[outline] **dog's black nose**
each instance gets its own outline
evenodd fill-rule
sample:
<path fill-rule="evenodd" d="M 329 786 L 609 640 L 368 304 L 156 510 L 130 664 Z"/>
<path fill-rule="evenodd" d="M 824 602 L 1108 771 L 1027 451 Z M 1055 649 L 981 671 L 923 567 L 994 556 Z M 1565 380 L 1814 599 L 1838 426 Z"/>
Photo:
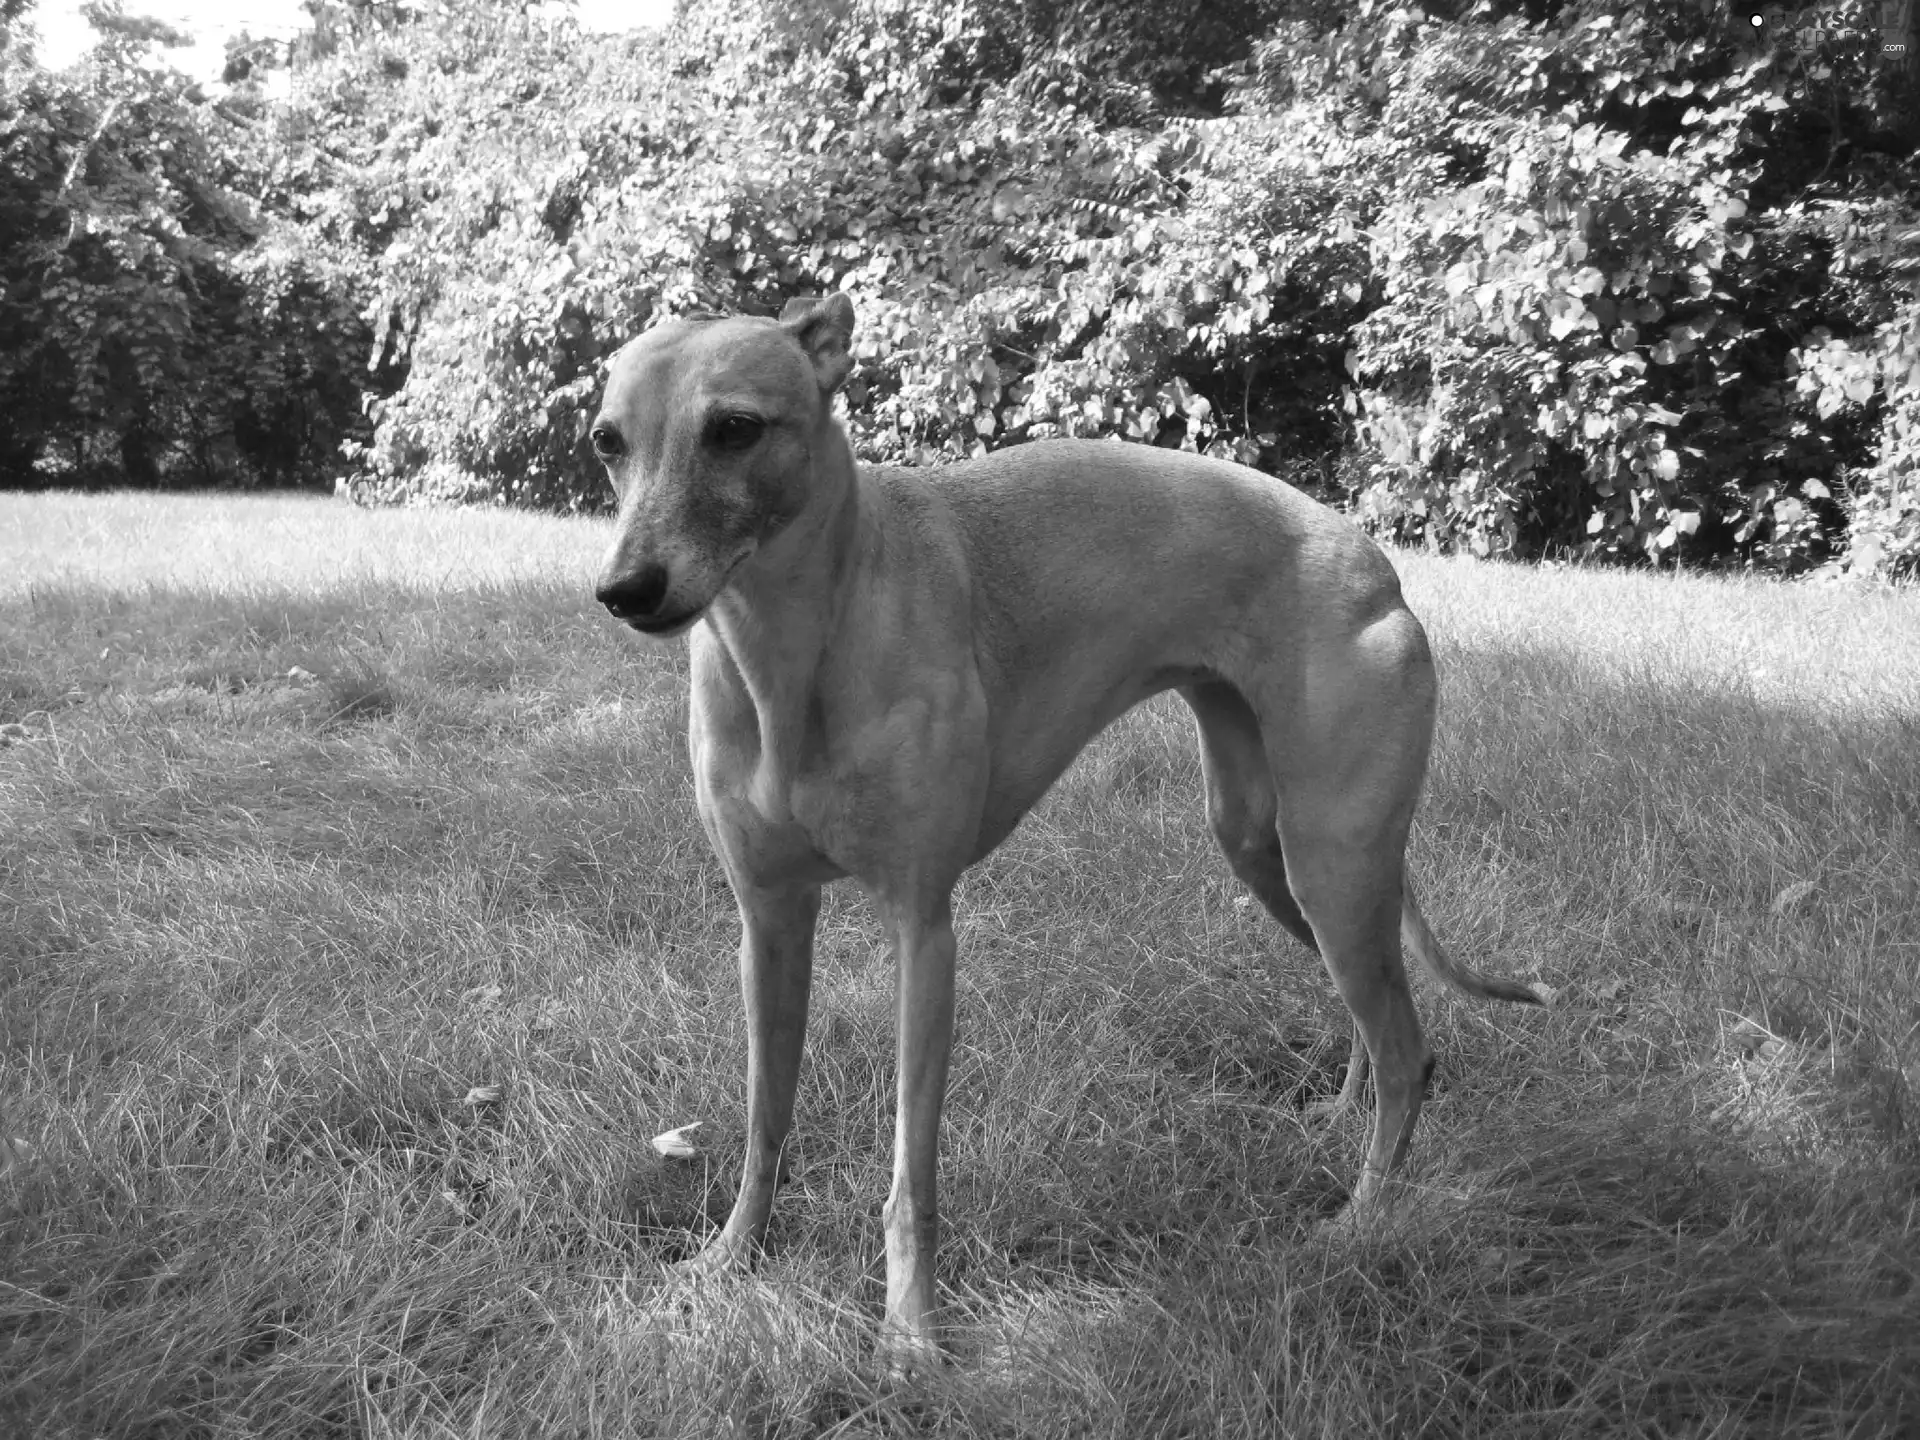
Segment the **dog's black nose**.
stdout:
<path fill-rule="evenodd" d="M 596 597 L 617 619 L 628 620 L 648 617 L 656 611 L 664 598 L 669 584 L 669 577 L 665 566 L 647 562 L 629 574 L 602 584 L 596 588 Z"/>

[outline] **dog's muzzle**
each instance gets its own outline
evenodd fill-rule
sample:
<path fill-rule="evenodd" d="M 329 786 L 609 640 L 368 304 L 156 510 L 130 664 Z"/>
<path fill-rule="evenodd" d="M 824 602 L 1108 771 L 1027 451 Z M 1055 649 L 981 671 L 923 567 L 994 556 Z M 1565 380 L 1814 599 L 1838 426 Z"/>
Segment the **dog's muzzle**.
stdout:
<path fill-rule="evenodd" d="M 642 630 L 669 628 L 682 622 L 685 616 L 667 616 L 659 613 L 669 587 L 670 578 L 665 565 L 649 562 L 630 573 L 597 586 L 595 596 L 615 618 Z"/>
<path fill-rule="evenodd" d="M 704 613 L 715 595 L 727 585 L 740 568 L 756 552 L 757 544 L 748 542 L 729 562 L 709 595 L 692 608 L 663 610 L 671 581 L 666 567 L 656 562 L 645 563 L 627 575 L 601 583 L 596 587 L 595 596 L 615 618 L 646 634 L 670 636 L 688 628 Z"/>

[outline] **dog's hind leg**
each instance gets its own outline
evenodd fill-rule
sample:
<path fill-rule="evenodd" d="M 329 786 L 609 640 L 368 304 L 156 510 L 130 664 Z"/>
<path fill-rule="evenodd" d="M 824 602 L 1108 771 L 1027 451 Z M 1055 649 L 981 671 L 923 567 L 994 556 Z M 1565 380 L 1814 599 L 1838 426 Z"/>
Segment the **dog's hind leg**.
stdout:
<path fill-rule="evenodd" d="M 1225 682 L 1209 681 L 1181 687 L 1181 693 L 1196 715 L 1210 826 L 1232 869 L 1283 927 L 1308 948 L 1318 950 L 1314 934 L 1289 888 L 1278 829 L 1278 797 L 1255 713 L 1236 689 Z"/>
<path fill-rule="evenodd" d="M 1353 1017 L 1356 1033 L 1347 1082 L 1335 1106 L 1357 1103 L 1368 1069 L 1361 1056 L 1370 1057 L 1375 1101 L 1373 1125 L 1360 1180 L 1352 1194 L 1355 1209 L 1366 1208 L 1405 1156 L 1421 1109 L 1433 1065 L 1405 975 L 1400 946 L 1400 857 L 1315 823 L 1295 823 L 1288 816 L 1299 796 L 1289 793 L 1283 802 L 1281 829 L 1293 889 L 1312 924 L 1326 968 Z"/>
<path fill-rule="evenodd" d="M 1409 1149 L 1433 1064 L 1409 989 L 1401 951 L 1404 855 L 1410 823 L 1424 777 L 1435 705 L 1435 686 L 1424 635 L 1405 610 L 1393 610 L 1353 635 L 1314 654 L 1288 684 L 1252 695 L 1278 793 L 1278 828 L 1290 890 L 1308 921 L 1327 969 L 1353 1017 L 1373 1066 L 1375 1112 L 1367 1154 L 1353 1197 L 1354 1211 L 1367 1209 Z"/>
<path fill-rule="evenodd" d="M 1182 687 L 1180 692 L 1196 716 L 1210 826 L 1232 869 L 1280 925 L 1316 954 L 1320 945 L 1290 888 L 1278 828 L 1278 796 L 1255 712 L 1237 690 L 1226 682 L 1210 681 Z M 1362 1033 L 1354 1026 L 1344 1081 L 1337 1097 L 1315 1103 L 1308 1112 L 1327 1119 L 1357 1107 L 1368 1081 L 1369 1059 Z"/>

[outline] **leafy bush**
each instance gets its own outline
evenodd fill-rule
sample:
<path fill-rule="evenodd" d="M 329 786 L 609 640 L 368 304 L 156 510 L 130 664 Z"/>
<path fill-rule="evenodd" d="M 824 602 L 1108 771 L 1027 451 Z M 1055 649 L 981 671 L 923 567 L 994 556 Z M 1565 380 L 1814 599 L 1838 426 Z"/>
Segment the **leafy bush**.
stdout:
<path fill-rule="evenodd" d="M 1484 554 L 1538 555 L 1551 550 L 1633 559 L 1749 557 L 1791 570 L 1827 555 L 1843 516 L 1823 500 L 1858 441 L 1829 409 L 1810 415 L 1784 364 L 1800 325 L 1843 308 L 1818 277 L 1825 255 L 1781 215 L 1750 216 L 1746 197 L 1765 180 L 1757 148 L 1789 101 L 1778 55 L 1740 53 L 1710 18 L 1660 27 L 1649 16 L 1601 14 L 1563 26 L 1408 24 L 1380 29 L 1366 55 L 1343 43 L 1327 47 L 1326 92 L 1372 109 L 1367 131 L 1375 154 L 1411 179 L 1370 228 L 1370 252 L 1385 302 L 1354 331 L 1352 400 L 1363 460 L 1359 510 L 1382 529 Z M 1355 95 L 1354 71 L 1376 76 L 1377 95 Z M 1790 276 L 1812 286 L 1792 298 Z"/>
<path fill-rule="evenodd" d="M 362 103 L 383 139 L 341 184 L 333 216 L 404 216 L 379 260 L 383 299 L 414 341 L 407 386 L 382 407 L 363 493 L 402 494 L 430 459 L 441 479 L 526 503 L 597 504 L 603 487 L 581 444 L 605 356 L 656 313 L 696 307 L 772 313 L 789 294 L 844 287 L 861 300 L 860 371 L 850 389 L 857 445 L 869 459 L 930 459 L 1048 434 L 1120 434 L 1308 465 L 1339 445 L 1340 351 L 1360 293 L 1361 246 L 1320 241 L 1316 227 L 1340 199 L 1333 169 L 1286 170 L 1255 131 L 1183 122 L 1152 129 L 1096 126 L 1070 102 L 992 86 L 958 109 L 937 100 L 985 69 L 989 40 L 974 10 L 871 0 L 841 17 L 789 7 L 684 22 L 669 36 L 590 45 L 507 12 L 470 9 L 451 25 L 391 36 L 410 79 L 382 85 L 397 52 L 353 54 L 302 78 L 294 113 L 315 132 Z M 1245 206 L 1293 229 L 1274 243 L 1248 243 Z M 541 104 L 542 75 L 575 74 L 563 104 Z M 1245 433 L 1227 438 L 1217 417 L 1229 405 Z M 1249 166 L 1273 182 L 1256 196 Z M 528 97 L 509 111 L 493 97 Z"/>
<path fill-rule="evenodd" d="M 1814 396 L 1819 414 L 1867 410 L 1878 402 L 1881 417 L 1874 459 L 1852 472 L 1852 501 L 1847 551 L 1834 568 L 1861 575 L 1907 580 L 1920 576 L 1920 300 L 1911 300 L 1864 345 L 1855 345 L 1818 331 L 1797 355 L 1800 393 Z M 1908 230 L 1896 242 L 1912 246 L 1920 234 Z"/>
<path fill-rule="evenodd" d="M 1333 5 L 1322 0 L 1152 0 L 758 0 L 690 7 L 662 34 L 591 38 L 504 0 L 474 0 L 423 22 L 417 6 L 318 3 L 286 107 L 227 113 L 254 153 L 183 92 L 151 113 L 190 139 L 183 179 L 111 178 L 124 150 L 108 97 L 80 97 L 13 172 L 38 249 L 15 269 L 68 263 L 34 207 L 70 157 L 149 243 L 172 225 L 196 242 L 111 247 L 99 286 L 137 274 L 141 385 L 78 378 L 119 372 L 76 338 L 0 375 L 26 403 L 0 445 L 44 458 L 50 434 L 144 436 L 167 405 L 256 466 L 268 436 L 294 436 L 307 474 L 343 439 L 360 499 L 490 499 L 567 508 L 606 501 L 583 439 L 608 355 L 658 316 L 697 308 L 772 315 L 790 295 L 847 289 L 862 311 L 848 422 L 868 460 L 939 460 L 1050 435 L 1116 436 L 1225 454 L 1347 498 L 1378 531 L 1475 553 L 1909 574 L 1915 542 L 1912 232 L 1918 220 L 1911 106 L 1868 46 L 1879 17 L 1857 0 L 1816 47 L 1758 49 L 1742 15 L 1650 4 Z M 121 322 L 76 309 L 50 333 L 113 336 Z M 14 333 L 27 334 L 49 295 L 10 287 Z M 228 392 L 253 416 L 300 398 L 303 414 L 262 424 L 218 410 Z M 359 390 L 367 428 L 342 402 Z"/>
<path fill-rule="evenodd" d="M 1848 521 L 1890 528 L 1878 554 L 1897 553 L 1905 494 L 1874 456 L 1900 443 L 1901 391 L 1824 406 L 1794 359 L 1814 333 L 1865 344 L 1902 292 L 1892 271 L 1834 263 L 1846 243 L 1804 190 L 1835 161 L 1805 139 L 1805 115 L 1852 93 L 1845 120 L 1868 139 L 1901 122 L 1857 55 L 1833 41 L 1816 57 L 1740 50 L 1727 21 L 1703 12 L 1564 10 L 1543 24 L 1484 8 L 1457 22 L 1364 2 L 1342 27 L 1304 7 L 1262 9 L 1272 32 L 1231 83 L 1229 114 L 1208 119 L 1201 81 L 1140 83 L 1131 109 L 1064 82 L 1061 56 L 1088 53 L 1090 6 L 1047 12 L 1001 0 L 935 6 L 922 0 L 772 0 L 686 16 L 666 35 L 608 44 L 481 6 L 446 28 L 396 31 L 307 78 L 311 124 L 366 107 L 351 123 L 380 137 L 345 189 L 342 211 L 388 217 L 378 309 L 414 340 L 409 383 L 383 410 L 367 463 L 372 493 L 409 494 L 429 471 L 437 491 L 572 505 L 600 503 L 602 487 L 580 444 L 606 355 L 656 314 L 697 307 L 771 314 L 789 294 L 845 288 L 861 303 L 860 369 L 849 392 L 855 444 L 868 459 L 935 459 L 1053 434 L 1107 435 L 1208 449 L 1312 482 L 1344 481 L 1366 523 L 1402 537 L 1489 554 L 1749 561 L 1792 570 L 1843 554 Z M 1849 179 L 1890 193 L 1869 205 L 1883 229 L 1912 217 L 1901 164 L 1863 152 Z M 579 76 L 560 98 L 542 88 L 552 72 Z"/>

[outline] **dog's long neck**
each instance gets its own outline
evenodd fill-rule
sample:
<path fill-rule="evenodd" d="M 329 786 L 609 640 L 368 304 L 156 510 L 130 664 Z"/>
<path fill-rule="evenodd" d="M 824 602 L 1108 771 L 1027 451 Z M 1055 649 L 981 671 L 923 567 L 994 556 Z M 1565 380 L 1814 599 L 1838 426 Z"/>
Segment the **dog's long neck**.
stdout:
<path fill-rule="evenodd" d="M 861 554 L 870 540 L 874 517 L 844 432 L 836 420 L 824 420 L 812 451 L 814 491 L 803 511 L 749 561 L 708 611 L 708 619 L 746 684 L 758 718 L 760 754 L 753 782 L 753 803 L 770 818 L 787 819 L 793 781 L 799 769 L 811 704 L 822 660 L 852 591 Z"/>

